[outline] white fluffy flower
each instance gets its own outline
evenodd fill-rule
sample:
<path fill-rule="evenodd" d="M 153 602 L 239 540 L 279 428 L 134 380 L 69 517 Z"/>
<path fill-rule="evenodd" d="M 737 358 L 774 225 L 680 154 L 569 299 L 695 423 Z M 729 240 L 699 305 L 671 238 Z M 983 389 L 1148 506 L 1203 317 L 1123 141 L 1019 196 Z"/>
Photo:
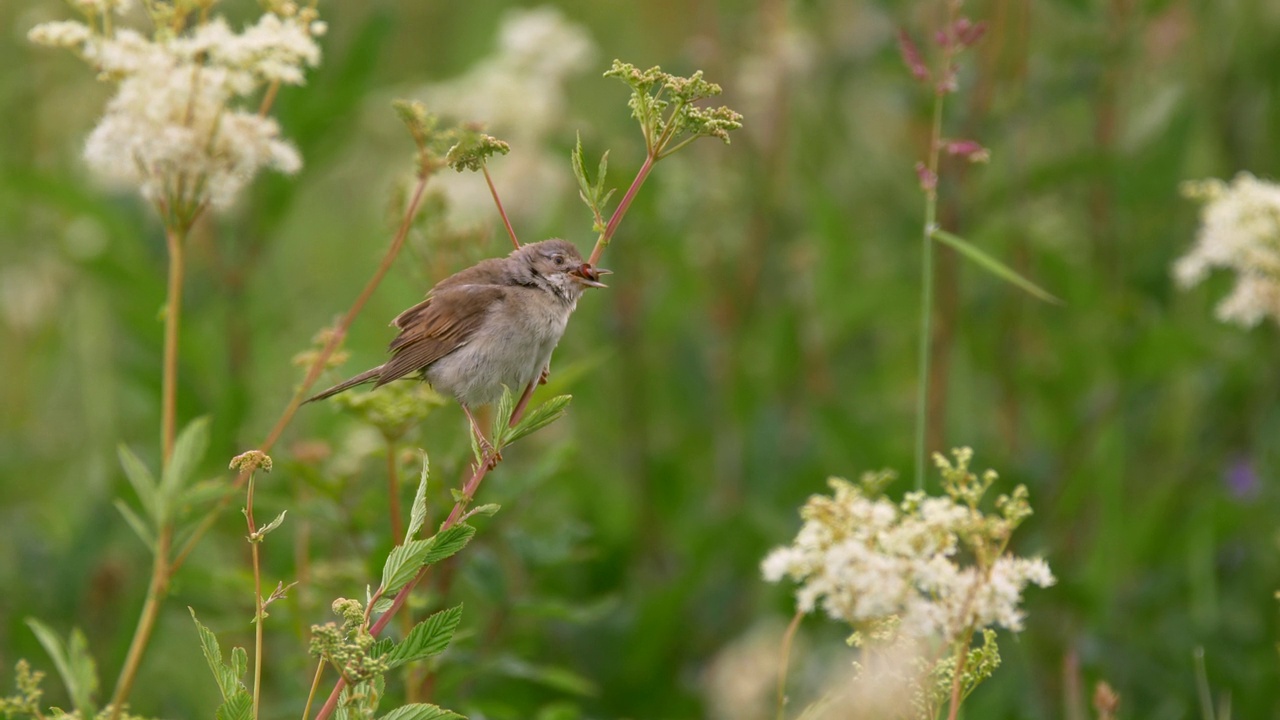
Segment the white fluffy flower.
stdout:
<path fill-rule="evenodd" d="M 541 151 L 549 135 L 563 126 L 568 80 L 588 69 L 598 51 L 585 28 L 567 19 L 558 9 L 547 7 L 507 12 L 502 19 L 495 51 L 457 78 L 423 87 L 416 92 L 429 107 L 446 109 L 451 114 L 485 123 L 486 130 L 520 148 L 489 169 L 509 214 L 535 225 L 543 223 L 573 182 L 561 150 Z M 448 199 L 452 223 L 463 225 L 489 221 L 495 217 L 492 200 L 485 185 L 468 176 L 448 174 L 433 180 Z"/>
<path fill-rule="evenodd" d="M 264 167 L 291 174 L 302 166 L 297 150 L 281 138 L 276 121 L 238 105 L 270 83 L 302 84 L 304 69 L 319 64 L 320 51 L 310 34 L 312 19 L 268 13 L 238 34 L 221 18 L 210 19 L 177 36 L 158 35 L 154 40 L 125 27 L 109 35 L 95 35 L 87 25 L 66 22 L 46 23 L 33 28 L 28 35 L 33 42 L 76 49 L 104 77 L 119 84 L 103 116 L 86 141 L 85 158 L 90 168 L 109 181 L 137 188 L 147 200 L 169 206 L 226 208 L 240 191 Z M 121 9 L 127 0 L 76 0 L 80 5 L 100 11 Z"/>
<path fill-rule="evenodd" d="M 770 583 L 788 577 L 798 582 L 797 607 L 805 613 L 820 608 L 831 617 L 857 626 L 897 618 L 900 634 L 915 638 L 940 638 L 950 642 L 968 630 L 997 626 L 1016 631 L 1022 628 L 1021 594 L 1028 584 L 1046 587 L 1055 581 L 1045 561 L 1002 555 L 988 565 L 964 564 L 957 557 L 962 546 L 975 555 L 975 542 L 1002 545 L 1007 523 L 1000 517 L 988 517 L 953 497 L 930 497 L 911 492 L 900 504 L 892 504 L 873 489 L 875 477 L 858 484 L 832 478 L 833 496 L 813 496 L 801 511 L 805 522 L 792 545 L 777 548 L 762 561 L 762 574 Z"/>
<path fill-rule="evenodd" d="M 1193 248 L 1174 265 L 1174 276 L 1184 288 L 1201 282 L 1213 268 L 1227 268 L 1237 272 L 1236 284 L 1230 295 L 1217 306 L 1217 316 L 1224 321 L 1253 326 L 1267 316 L 1280 323 L 1280 185 L 1258 179 L 1247 173 L 1241 173 L 1229 184 L 1217 179 L 1183 185 L 1184 194 L 1205 201 L 1201 213 L 1201 223 Z"/>

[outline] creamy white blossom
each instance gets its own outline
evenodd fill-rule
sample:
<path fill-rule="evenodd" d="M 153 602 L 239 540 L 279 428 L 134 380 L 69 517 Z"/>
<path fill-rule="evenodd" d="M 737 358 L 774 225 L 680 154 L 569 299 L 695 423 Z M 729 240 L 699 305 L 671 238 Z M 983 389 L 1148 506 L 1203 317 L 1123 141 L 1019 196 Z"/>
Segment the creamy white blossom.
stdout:
<path fill-rule="evenodd" d="M 128 27 L 103 34 L 80 22 L 53 22 L 35 26 L 27 36 L 34 42 L 73 49 L 106 79 L 118 83 L 117 91 L 85 143 L 84 157 L 90 169 L 107 181 L 138 189 L 143 197 L 165 208 L 228 207 L 247 182 L 265 167 L 291 174 L 302 166 L 297 150 L 282 137 L 277 121 L 258 113 L 254 96 L 271 83 L 302 85 L 306 68 L 318 65 L 321 53 L 312 36 L 314 13 L 266 14 L 238 33 L 217 16 L 177 34 L 159 33 L 152 39 Z M 123 0 L 75 0 L 94 12 L 118 11 L 129 4 Z"/>
<path fill-rule="evenodd" d="M 428 107 L 447 109 L 450 114 L 483 122 L 487 131 L 507 141 L 517 150 L 489 169 L 509 215 L 538 225 L 573 183 L 562 149 L 544 149 L 548 136 L 562 128 L 567 102 L 566 82 L 589 69 L 598 51 L 585 28 L 568 20 L 559 10 L 549 7 L 508 11 L 500 24 L 496 49 L 466 72 L 453 79 L 423 87 L 414 92 Z M 446 174 L 432 181 L 448 200 L 451 223 L 466 225 L 497 218 L 487 186 L 468 176 Z"/>
<path fill-rule="evenodd" d="M 1248 173 L 1240 173 L 1229 183 L 1214 179 L 1183 184 L 1183 194 L 1202 201 L 1201 222 L 1193 248 L 1174 265 L 1174 276 L 1182 287 L 1190 287 L 1202 281 L 1214 267 L 1236 271 L 1236 283 L 1231 293 L 1217 306 L 1216 313 L 1219 319 L 1249 327 L 1268 317 L 1280 323 L 1280 185 L 1259 179 Z"/>
<path fill-rule="evenodd" d="M 1023 629 L 1022 592 L 1030 584 L 1046 587 L 1055 581 L 1045 561 L 1016 557 L 1002 552 L 1010 532 L 1029 511 L 1023 489 L 999 500 L 1000 515 L 985 515 L 976 504 L 995 477 L 991 472 L 980 478 L 967 471 L 969 452 L 957 452 L 956 467 L 941 460 L 948 497 L 933 497 L 911 492 L 899 503 L 891 502 L 878 492 L 890 474 L 867 475 L 859 485 L 837 478 L 830 479 L 833 496 L 813 496 L 800 512 L 805 521 L 793 543 L 770 552 L 761 565 L 765 579 L 774 583 L 786 577 L 800 583 L 796 593 L 798 610 L 808 613 L 820 608 L 831 617 L 858 627 L 894 620 L 901 635 L 912 638 L 938 638 L 950 643 L 975 628 L 1000 627 L 1015 631 Z"/>

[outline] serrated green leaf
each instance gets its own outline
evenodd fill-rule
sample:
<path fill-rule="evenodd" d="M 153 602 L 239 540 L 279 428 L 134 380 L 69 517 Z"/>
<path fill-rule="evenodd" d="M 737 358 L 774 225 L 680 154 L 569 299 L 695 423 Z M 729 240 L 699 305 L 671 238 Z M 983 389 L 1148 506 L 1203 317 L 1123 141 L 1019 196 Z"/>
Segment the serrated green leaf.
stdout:
<path fill-rule="evenodd" d="M 404 640 L 394 646 L 386 655 L 389 668 L 394 668 L 409 662 L 425 659 L 439 654 L 447 648 L 460 621 L 462 612 L 462 604 L 454 607 L 435 613 L 413 627 Z"/>
<path fill-rule="evenodd" d="M 424 540 L 412 540 L 391 549 L 384 566 L 380 588 L 382 595 L 393 595 L 413 578 L 424 563 L 424 558 L 435 542 L 435 537 Z"/>
<path fill-rule="evenodd" d="M 208 447 L 209 437 L 209 418 L 205 416 L 197 419 L 188 424 L 179 434 L 175 442 L 172 455 L 169 462 L 163 469 L 159 492 L 163 500 L 171 507 L 176 503 L 184 486 L 188 483 L 195 469 L 204 457 Z"/>
<path fill-rule="evenodd" d="M 429 475 L 429 458 L 425 450 L 422 454 L 422 467 L 419 484 L 411 508 L 411 515 L 409 525 L 405 537 L 406 541 L 414 538 L 419 532 L 425 522 L 426 514 L 426 497 Z"/>
<path fill-rule="evenodd" d="M 230 671 L 238 683 L 241 678 L 244 678 L 247 671 L 248 665 L 247 650 L 242 647 L 236 646 L 232 648 L 230 655 Z"/>
<path fill-rule="evenodd" d="M 510 388 L 504 385 L 502 394 L 497 403 L 493 418 L 491 434 L 491 441 L 497 450 L 503 448 L 507 442 L 506 437 L 509 433 L 508 424 L 514 410 L 515 400 Z"/>
<path fill-rule="evenodd" d="M 253 720 L 252 707 L 252 695 L 243 689 L 236 692 L 217 709 L 215 716 L 216 720 Z"/>
<path fill-rule="evenodd" d="M 506 439 L 508 444 L 520 439 L 552 423 L 564 415 L 572 398 L 570 395 L 561 395 L 552 398 L 527 414 L 509 433 Z"/>
<path fill-rule="evenodd" d="M 258 530 L 259 537 L 265 536 L 267 534 L 280 526 L 284 520 L 288 510 L 284 510 L 269 523 L 265 526 Z"/>
<path fill-rule="evenodd" d="M 380 614 L 389 610 L 393 603 L 393 598 L 387 597 L 382 597 L 373 602 L 371 614 Z"/>
<path fill-rule="evenodd" d="M 122 499 L 116 498 L 114 501 L 115 506 L 129 525 L 149 549 L 154 552 L 154 538 L 142 518 L 135 513 Z"/>
<path fill-rule="evenodd" d="M 930 234 L 936 239 L 951 247 L 987 271 L 1039 299 L 1052 304 L 1063 305 L 1063 301 L 1039 287 L 990 255 L 956 235 L 940 229 L 936 229 Z"/>
<path fill-rule="evenodd" d="M 451 496 L 455 503 L 460 503 L 464 501 L 466 497 L 462 490 L 455 488 L 450 489 Z M 479 457 L 477 454 L 477 462 L 481 462 Z"/>
<path fill-rule="evenodd" d="M 489 503 L 487 504 L 481 505 L 471 510 L 469 514 L 472 515 L 481 515 L 491 517 L 501 510 L 501 504 Z"/>
<path fill-rule="evenodd" d="M 219 643 L 215 634 L 199 621 L 193 608 L 188 607 L 197 629 L 203 654 L 218 686 L 225 703 L 230 703 L 236 693 L 246 691 L 240 680 L 247 665 L 247 656 L 242 648 L 235 648 L 232 652 L 232 663 L 230 667 L 223 661 Z M 239 651 L 239 658 L 236 651 Z"/>
<path fill-rule="evenodd" d="M 379 720 L 445 720 L 460 719 L 465 720 L 464 716 L 431 704 L 411 704 L 397 708 L 382 716 Z"/>
<path fill-rule="evenodd" d="M 438 533 L 433 537 L 434 541 L 426 553 L 422 565 L 431 565 L 442 561 L 455 554 L 468 544 L 475 532 L 475 528 L 464 523 L 460 523 Z"/>
<path fill-rule="evenodd" d="M 162 523 L 164 509 L 161 503 L 157 485 L 153 475 L 140 458 L 129 448 L 123 444 L 118 447 L 118 456 L 127 478 L 130 482 L 138 496 L 140 502 L 153 523 L 158 526 Z"/>
<path fill-rule="evenodd" d="M 590 200 L 592 193 L 592 187 L 586 175 L 583 157 L 583 150 L 580 133 L 577 133 L 576 142 L 574 147 L 571 151 L 571 164 L 572 170 L 577 180 L 584 200 L 590 205 Z"/>
<path fill-rule="evenodd" d="M 52 629 L 34 618 L 27 618 L 26 622 L 50 657 L 54 664 L 74 705 L 83 717 L 95 717 L 95 710 L 92 703 L 92 695 L 97 689 L 97 680 L 95 664 L 88 652 L 87 642 L 82 632 L 76 629 L 71 632 L 69 642 L 65 645 Z"/>
<path fill-rule="evenodd" d="M 598 173 L 595 184 L 593 188 L 593 199 L 600 205 L 604 204 L 601 200 L 601 192 L 604 186 L 605 180 L 607 173 L 609 151 L 607 149 L 602 155 L 601 161 L 598 166 Z M 613 192 L 611 189 L 609 195 Z"/>
<path fill-rule="evenodd" d="M 395 644 L 393 640 L 389 638 L 382 638 L 375 641 L 368 653 L 370 657 L 377 658 L 382 656 L 391 651 Z"/>

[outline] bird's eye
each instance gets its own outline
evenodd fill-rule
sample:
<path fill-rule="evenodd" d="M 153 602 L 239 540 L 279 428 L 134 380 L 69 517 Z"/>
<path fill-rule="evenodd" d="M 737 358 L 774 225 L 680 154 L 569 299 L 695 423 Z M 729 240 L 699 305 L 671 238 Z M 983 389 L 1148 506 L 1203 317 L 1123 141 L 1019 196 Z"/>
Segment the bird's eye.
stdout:
<path fill-rule="evenodd" d="M 563 266 L 565 262 L 564 256 L 560 255 L 554 255 L 553 258 L 553 262 L 558 266 Z"/>

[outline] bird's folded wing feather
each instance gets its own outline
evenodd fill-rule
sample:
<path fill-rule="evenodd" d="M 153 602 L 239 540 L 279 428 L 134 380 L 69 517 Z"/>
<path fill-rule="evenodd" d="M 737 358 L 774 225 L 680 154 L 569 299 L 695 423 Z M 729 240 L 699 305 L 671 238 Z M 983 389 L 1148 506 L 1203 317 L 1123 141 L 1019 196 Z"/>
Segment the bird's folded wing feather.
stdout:
<path fill-rule="evenodd" d="M 401 331 L 388 347 L 393 356 L 383 366 L 376 387 L 413 373 L 449 354 L 468 342 L 480 327 L 491 308 L 505 299 L 507 288 L 499 285 L 466 284 L 442 287 L 438 285 L 424 301 L 402 312 L 391 323 Z"/>

